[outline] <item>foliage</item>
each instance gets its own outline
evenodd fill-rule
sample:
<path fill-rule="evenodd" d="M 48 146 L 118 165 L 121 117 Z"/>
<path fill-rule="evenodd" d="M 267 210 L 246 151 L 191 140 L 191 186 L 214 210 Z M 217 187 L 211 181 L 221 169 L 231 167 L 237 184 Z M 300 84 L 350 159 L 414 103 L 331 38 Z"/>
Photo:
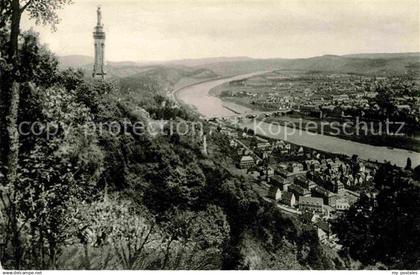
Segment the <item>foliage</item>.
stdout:
<path fill-rule="evenodd" d="M 229 227 L 222 213 L 220 217 L 221 210 L 211 205 L 206 211 L 198 213 L 190 212 L 177 212 L 171 221 L 161 226 L 154 221 L 147 209 L 137 207 L 131 201 L 115 195 L 106 196 L 95 203 L 81 203 L 77 208 L 73 227 L 79 229 L 79 236 L 85 241 L 83 246 L 74 243 L 68 247 L 60 259 L 60 265 L 67 269 L 135 269 L 219 269 L 220 253 L 216 247 L 229 235 Z"/>
<path fill-rule="evenodd" d="M 415 168 L 414 169 L 413 174 L 414 180 L 419 181 L 420 181 L 420 165 Z"/>
<path fill-rule="evenodd" d="M 372 100 L 371 104 L 377 104 L 380 108 L 380 114 L 373 114 L 373 118 L 378 118 L 383 120 L 388 119 L 392 121 L 401 121 L 410 124 L 418 126 L 418 122 L 414 117 L 407 114 L 406 112 L 398 110 L 398 103 L 396 99 L 399 97 L 414 97 L 418 96 L 418 89 L 416 89 L 415 83 L 407 80 L 403 78 L 398 78 L 396 77 L 384 83 L 380 82 L 374 84 L 373 91 L 377 92 L 377 96 Z M 415 100 L 409 103 L 414 106 Z"/>
<path fill-rule="evenodd" d="M 366 196 L 362 196 L 356 204 L 352 206 L 346 215 L 341 216 L 333 227 L 339 238 L 350 256 L 359 260 L 366 265 L 381 262 L 393 269 L 418 269 L 420 255 L 419 248 L 419 240 L 416 236 L 420 233 L 419 221 L 420 221 L 419 209 L 420 189 L 410 178 L 409 172 L 393 167 L 389 164 L 385 164 L 376 174 L 375 183 L 380 191 L 375 200 Z"/>
<path fill-rule="evenodd" d="M 43 1 L 29 0 L 24 1 L 20 0 L 16 0 L 22 13 L 25 9 L 28 13 L 30 18 L 35 20 L 37 24 L 40 23 L 45 24 L 51 24 L 54 30 L 56 24 L 58 24 L 60 20 L 56 12 L 61 9 L 67 4 L 73 3 L 71 0 L 41 0 Z M 12 16 L 12 1 L 2 1 L 2 5 L 0 7 L 0 14 L 2 17 L 2 23 L 6 23 Z"/>
<path fill-rule="evenodd" d="M 10 222 L 14 222 L 18 229 L 5 232 L 7 246 L 1 261 L 5 267 L 40 269 L 227 269 L 247 268 L 243 260 L 249 257 L 243 248 L 243 243 L 254 243 L 268 255 L 275 255 L 275 259 L 286 260 L 297 255 L 300 248 L 310 251 L 309 256 L 299 256 L 298 264 L 319 268 L 326 268 L 316 239 L 305 231 L 301 232 L 300 225 L 263 205 L 263 201 L 247 179 L 233 176 L 220 162 L 222 153 L 226 154 L 229 147 L 224 137 L 217 133 L 208 140 L 220 149 L 220 153 L 204 158 L 200 151 L 201 139 L 200 135 L 150 135 L 146 131 L 139 135 L 133 132 L 134 123 L 141 122 L 147 128 L 157 119 L 176 121 L 190 120 L 194 122 L 196 118 L 182 108 L 176 108 L 166 97 L 159 77 L 151 73 L 128 82 L 85 79 L 82 72 L 71 69 L 59 71 L 54 56 L 37 43 L 37 37 L 29 33 L 24 35 L 21 60 L 26 60 L 28 67 L 22 69 L 22 81 L 31 81 L 22 85 L 17 122 L 40 123 L 35 129 L 37 134 L 20 135 L 18 182 L 7 193 L 13 195 L 4 212 L 6 223 L 0 222 L 2 228 L 8 227 Z M 125 131 L 114 134 L 110 128 L 100 126 L 109 124 L 126 125 Z M 274 260 L 263 259 L 260 266 L 275 269 Z M 285 240 L 290 240 L 290 248 Z"/>
<path fill-rule="evenodd" d="M 23 43 L 19 52 L 20 59 L 19 68 L 19 82 L 25 82 L 29 81 L 38 86 L 50 87 L 59 81 L 56 80 L 58 69 L 58 62 L 52 54 L 46 47 L 39 45 L 38 40 L 38 35 L 32 31 L 29 31 L 22 34 Z"/>

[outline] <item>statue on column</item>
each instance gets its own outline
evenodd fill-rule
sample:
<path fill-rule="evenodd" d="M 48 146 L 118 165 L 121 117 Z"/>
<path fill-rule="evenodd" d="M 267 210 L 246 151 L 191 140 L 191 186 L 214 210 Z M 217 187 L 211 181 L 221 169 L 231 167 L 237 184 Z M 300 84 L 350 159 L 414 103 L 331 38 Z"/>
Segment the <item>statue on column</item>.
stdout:
<path fill-rule="evenodd" d="M 102 22 L 101 7 L 98 7 L 97 12 L 98 26 L 101 26 L 102 25 L 101 20 Z"/>

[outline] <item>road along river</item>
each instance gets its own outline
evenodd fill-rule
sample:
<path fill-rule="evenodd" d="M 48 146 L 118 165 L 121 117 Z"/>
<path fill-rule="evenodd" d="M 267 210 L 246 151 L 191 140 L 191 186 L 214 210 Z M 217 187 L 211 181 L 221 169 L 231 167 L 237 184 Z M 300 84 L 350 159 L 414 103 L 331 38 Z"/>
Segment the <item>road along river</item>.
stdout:
<path fill-rule="evenodd" d="M 420 164 L 420 153 L 412 152 L 407 150 L 369 145 L 342 139 L 335 137 L 318 134 L 310 132 L 304 130 L 294 129 L 284 126 L 255 121 L 244 121 L 239 124 L 240 126 L 255 129 L 256 133 L 262 135 L 272 138 L 282 139 L 296 144 L 324 151 L 341 154 L 350 155 L 357 154 L 362 159 L 381 162 L 388 161 L 399 166 L 404 167 L 409 156 L 411 158 L 413 168 Z M 201 115 L 208 118 L 215 117 L 228 117 L 236 115 L 238 112 L 243 114 L 253 111 L 245 107 L 239 105 L 233 106 L 229 102 L 229 109 L 222 100 L 209 94 L 209 91 L 213 88 L 233 80 L 239 80 L 263 73 L 265 72 L 257 72 L 255 73 L 209 81 L 185 87 L 177 91 L 175 96 L 179 100 L 195 109 Z M 237 111 L 233 113 L 232 109 Z"/>

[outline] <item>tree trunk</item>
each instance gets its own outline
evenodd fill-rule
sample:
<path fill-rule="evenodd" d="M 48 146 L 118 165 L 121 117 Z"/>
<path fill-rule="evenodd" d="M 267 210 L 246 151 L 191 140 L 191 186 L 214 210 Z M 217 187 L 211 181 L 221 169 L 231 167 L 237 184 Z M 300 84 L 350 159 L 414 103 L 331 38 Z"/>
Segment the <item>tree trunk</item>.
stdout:
<path fill-rule="evenodd" d="M 49 268 L 52 269 L 56 269 L 56 244 L 54 240 L 49 240 Z"/>
<path fill-rule="evenodd" d="M 1 79 L 0 88 L 0 140 L 0 160 L 3 166 L 9 167 L 4 174 L 6 175 L 3 184 L 11 183 L 8 177 L 10 171 L 13 178 L 15 164 L 10 169 L 9 164 L 9 158 L 12 162 L 16 157 L 16 153 L 12 151 L 17 147 L 12 145 L 16 138 L 16 131 L 12 130 L 17 128 L 9 123 L 16 121 L 17 114 L 15 106 L 19 104 L 19 95 L 15 93 L 19 93 L 19 85 L 17 84 L 18 66 L 18 40 L 20 32 L 20 23 L 22 11 L 20 9 L 19 0 L 12 0 L 10 4 L 11 10 L 11 15 L 10 34 L 7 49 L 7 57 L 0 59 L 1 66 L 12 65 L 12 71 L 1 70 L 0 75 Z M 11 134 L 9 131 L 11 129 Z"/>
<path fill-rule="evenodd" d="M 19 231 L 18 224 L 18 219 L 16 210 L 16 206 L 14 202 L 11 202 L 10 204 L 11 214 L 11 218 L 10 216 L 11 222 L 12 238 L 11 242 L 14 250 L 15 270 L 19 270 L 21 266 L 22 253 L 22 249 Z"/>
<path fill-rule="evenodd" d="M 38 268 L 42 270 L 42 268 L 43 270 L 45 265 L 44 256 L 44 233 L 43 228 L 44 224 L 43 220 L 44 221 L 43 217 L 41 216 L 39 224 L 40 225 L 39 230 L 39 243 L 38 248 L 39 246 L 40 259 L 39 261 L 40 263 Z"/>
<path fill-rule="evenodd" d="M 16 66 L 17 63 L 17 59 L 16 61 L 18 50 L 18 40 L 20 32 L 20 24 L 22 11 L 20 9 L 20 5 L 19 0 L 12 0 L 11 7 L 12 11 L 11 20 L 11 28 L 9 42 L 8 56 L 9 62 Z M 13 68 L 16 69 L 16 67 Z"/>
<path fill-rule="evenodd" d="M 4 72 L 3 68 L 0 68 L 0 173 L 5 174 L 6 174 L 5 167 L 7 161 L 6 154 L 6 141 L 7 137 L 6 116 L 6 109 L 7 111 L 6 104 L 6 88 L 4 84 L 5 83 L 5 79 Z M 5 182 L 3 182 L 4 178 L 0 178 L 0 184 L 5 184 Z M 1 67 L 3 65 L 1 64 L 0 64 Z"/>
<path fill-rule="evenodd" d="M 84 255 L 85 253 L 84 266 L 85 270 L 90 270 L 91 268 L 90 258 L 89 253 L 89 245 L 90 244 L 86 243 L 84 245 Z"/>
<path fill-rule="evenodd" d="M 12 84 L 10 100 L 9 110 L 7 118 L 7 127 L 9 143 L 8 159 L 7 166 L 8 167 L 7 174 L 7 179 L 8 183 L 14 186 L 16 182 L 17 178 L 18 152 L 19 154 L 19 135 L 18 131 L 17 122 L 19 102 L 20 85 L 17 81 L 13 81 Z"/>
<path fill-rule="evenodd" d="M 173 236 L 169 241 L 167 245 L 165 253 L 163 262 L 161 268 L 163 270 L 165 269 L 169 260 L 170 256 L 170 248 L 172 243 L 175 239 Z"/>
<path fill-rule="evenodd" d="M 17 61 L 18 55 L 18 41 L 20 30 L 21 11 L 20 8 L 19 0 L 12 0 L 11 7 L 12 7 L 11 28 L 9 44 L 9 49 L 8 57 L 9 61 L 13 66 L 13 70 L 8 80 L 11 84 L 8 88 L 10 87 L 8 99 L 9 99 L 8 106 L 8 114 L 6 118 L 6 122 L 8 135 L 8 139 L 6 143 L 8 147 L 7 149 L 7 172 L 6 179 L 9 184 L 14 185 L 16 180 L 17 167 L 19 143 L 19 135 L 17 126 L 17 122 L 19 102 L 20 85 L 16 79 L 18 63 Z"/>
<path fill-rule="evenodd" d="M 6 118 L 8 148 L 7 162 L 6 184 L 12 187 L 9 195 L 10 221 L 12 238 L 11 239 L 14 250 L 15 265 L 15 269 L 19 270 L 21 266 L 21 261 L 23 253 L 22 250 L 20 235 L 18 224 L 18 218 L 17 207 L 15 199 L 15 193 L 16 191 L 15 186 L 17 178 L 17 165 L 19 142 L 19 134 L 17 128 L 17 117 L 19 101 L 20 84 L 13 79 L 10 91 L 10 98 L 9 102 L 8 115 Z"/>
<path fill-rule="evenodd" d="M 12 14 L 11 15 L 11 28 L 8 52 L 8 61 L 12 66 L 13 70 L 7 76 L 7 81 L 4 93 L 6 96 L 6 103 L 8 107 L 6 120 L 7 134 L 6 148 L 7 156 L 7 165 L 6 182 L 14 191 L 17 178 L 18 155 L 19 145 L 19 136 L 17 124 L 20 92 L 20 84 L 17 79 L 18 73 L 18 40 L 20 32 L 21 10 L 19 0 L 12 0 L 11 5 Z M 12 240 L 15 252 L 15 268 L 19 270 L 21 266 L 22 250 L 18 222 L 17 211 L 15 201 L 10 202 L 12 216 L 11 219 L 11 226 L 13 235 Z M 15 198 L 15 193 L 11 195 Z"/>

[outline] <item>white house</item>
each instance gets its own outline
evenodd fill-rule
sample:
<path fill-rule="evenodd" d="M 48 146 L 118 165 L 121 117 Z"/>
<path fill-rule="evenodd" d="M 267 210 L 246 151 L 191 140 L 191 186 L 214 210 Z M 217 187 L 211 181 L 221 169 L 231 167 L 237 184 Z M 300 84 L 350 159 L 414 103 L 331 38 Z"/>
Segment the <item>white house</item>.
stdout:
<path fill-rule="evenodd" d="M 350 206 L 349 202 L 345 199 L 337 199 L 335 205 L 336 210 L 341 211 L 345 211 L 349 209 L 350 207 Z"/>
<path fill-rule="evenodd" d="M 280 189 L 276 186 L 272 186 L 269 188 L 268 195 L 269 198 L 274 200 L 277 201 L 281 200 L 282 196 L 282 193 Z"/>

